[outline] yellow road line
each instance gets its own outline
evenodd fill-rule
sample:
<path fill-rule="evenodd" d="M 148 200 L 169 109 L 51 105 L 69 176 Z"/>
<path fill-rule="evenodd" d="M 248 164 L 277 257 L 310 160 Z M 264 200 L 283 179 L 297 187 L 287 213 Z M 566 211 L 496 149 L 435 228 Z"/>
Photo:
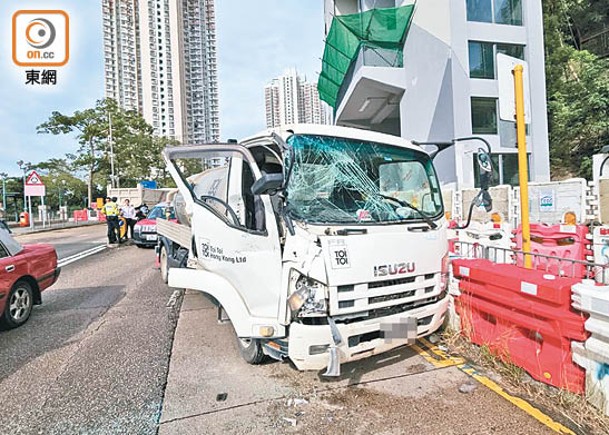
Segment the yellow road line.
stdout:
<path fill-rule="evenodd" d="M 454 357 L 441 350 L 427 340 L 423 338 L 418 340 L 417 344 L 412 345 L 413 349 L 426 360 L 437 368 L 442 368 L 454 366 L 463 372 L 528 414 L 557 433 L 563 434 L 576 435 L 573 431 L 561 424 L 555 421 L 550 417 L 523 399 L 513 396 L 508 393 L 499 385 L 487 377 L 479 373 L 472 367 L 466 364 L 464 359 L 460 357 Z"/>
<path fill-rule="evenodd" d="M 563 425 L 555 421 L 550 417 L 539 410 L 523 399 L 508 394 L 503 388 L 487 377 L 480 374 L 473 368 L 465 365 L 458 366 L 459 369 L 473 378 L 508 401 L 527 413 L 540 422 L 556 432 L 563 434 L 575 435 L 575 433 Z"/>
<path fill-rule="evenodd" d="M 431 354 L 425 349 L 414 343 L 411 347 L 421 356 L 437 368 L 443 368 L 455 366 L 460 363 L 453 361 L 449 359 L 439 359 Z"/>

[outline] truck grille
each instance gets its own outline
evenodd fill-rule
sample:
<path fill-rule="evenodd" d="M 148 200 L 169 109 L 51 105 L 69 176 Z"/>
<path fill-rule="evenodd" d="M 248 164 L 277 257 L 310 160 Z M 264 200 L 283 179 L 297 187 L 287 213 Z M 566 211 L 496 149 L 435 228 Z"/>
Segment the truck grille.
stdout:
<path fill-rule="evenodd" d="M 398 307 L 404 308 L 408 306 L 413 308 L 426 301 L 430 302 L 435 293 L 440 294 L 440 274 L 436 273 L 366 283 L 345 285 L 330 287 L 330 314 L 334 316 L 351 316 L 356 317 L 367 316 L 373 311 L 380 310 L 380 312 Z"/>

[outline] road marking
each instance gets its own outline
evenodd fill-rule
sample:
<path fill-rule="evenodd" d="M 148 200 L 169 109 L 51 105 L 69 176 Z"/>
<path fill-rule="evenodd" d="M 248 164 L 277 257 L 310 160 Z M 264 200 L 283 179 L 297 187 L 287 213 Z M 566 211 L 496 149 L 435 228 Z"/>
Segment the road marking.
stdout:
<path fill-rule="evenodd" d="M 417 344 L 413 344 L 412 347 L 416 352 L 433 365 L 437 368 L 444 368 L 453 366 L 457 366 L 459 364 L 463 363 L 463 361 L 454 361 L 450 359 L 438 358 L 438 356 L 434 356 L 434 352 L 430 353 L 431 349 L 425 349 Z"/>
<path fill-rule="evenodd" d="M 180 290 L 174 290 L 174 291 L 171 296 L 166 305 L 166 307 L 170 307 L 171 308 L 175 306 L 175 304 L 176 304 L 181 292 Z"/>
<path fill-rule="evenodd" d="M 79 253 L 63 259 L 59 260 L 58 267 L 63 267 L 67 265 L 85 258 L 100 252 L 106 249 L 108 247 L 105 245 L 101 245 L 90 249 L 83 251 Z"/>
<path fill-rule="evenodd" d="M 500 386 L 489 378 L 481 374 L 474 368 L 468 365 L 462 357 L 453 357 L 440 349 L 422 337 L 418 343 L 412 346 L 414 350 L 435 367 L 440 368 L 454 366 L 463 372 L 528 414 L 557 433 L 573 435 L 577 435 L 573 431 L 561 424 L 555 421 L 550 417 L 523 399 L 513 396 L 508 393 Z"/>
<path fill-rule="evenodd" d="M 502 397 L 557 433 L 575 435 L 575 433 L 561 424 L 555 421 L 550 417 L 523 399 L 513 396 L 506 392 L 503 388 L 487 377 L 478 373 L 475 368 L 469 366 L 465 364 L 458 367 L 459 369 Z"/>

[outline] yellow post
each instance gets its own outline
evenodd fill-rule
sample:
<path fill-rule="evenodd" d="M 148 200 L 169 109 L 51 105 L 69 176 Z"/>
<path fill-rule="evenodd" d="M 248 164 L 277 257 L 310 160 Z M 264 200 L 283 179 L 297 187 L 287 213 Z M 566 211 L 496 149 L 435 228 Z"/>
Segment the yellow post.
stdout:
<path fill-rule="evenodd" d="M 526 253 L 531 253 L 530 240 L 529 205 L 528 188 L 528 171 L 526 141 L 526 135 L 524 101 L 523 65 L 516 65 L 513 71 L 515 88 L 516 120 L 518 147 L 519 177 L 520 190 L 521 212 L 522 236 L 523 241 L 522 250 Z M 532 260 L 530 255 L 524 254 L 524 267 L 530 269 L 532 266 Z"/>

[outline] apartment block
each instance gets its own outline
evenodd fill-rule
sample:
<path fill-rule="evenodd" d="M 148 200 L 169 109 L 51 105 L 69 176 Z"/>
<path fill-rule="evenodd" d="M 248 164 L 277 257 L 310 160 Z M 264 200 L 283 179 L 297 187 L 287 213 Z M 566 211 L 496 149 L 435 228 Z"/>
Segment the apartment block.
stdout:
<path fill-rule="evenodd" d="M 530 93 L 531 122 L 527 127 L 530 178 L 535 181 L 549 180 L 549 151 L 546 101 L 542 5 L 540 0 L 427 0 L 423 1 L 377 0 L 325 0 L 325 36 L 331 41 L 337 31 L 344 33 L 349 47 L 338 47 L 352 56 L 348 59 L 333 56 L 334 47 L 327 43 L 324 51 L 322 72 L 318 81 L 321 98 L 333 106 L 336 124 L 379 131 L 418 141 L 446 141 L 456 138 L 481 136 L 491 144 L 493 161 L 496 166 L 494 184 L 518 184 L 515 123 L 499 119 L 497 54 L 501 53 L 527 61 Z M 475 186 L 477 165 L 473 162 L 481 142 L 465 140 L 437 155 L 435 163 L 442 182 L 460 187 Z"/>
<path fill-rule="evenodd" d="M 284 75 L 272 80 L 265 88 L 265 99 L 266 125 L 270 128 L 284 125 L 304 123 L 313 124 L 331 124 L 330 110 L 320 101 L 317 85 L 308 82 L 293 69 L 285 71 Z"/>
<path fill-rule="evenodd" d="M 184 143 L 195 143 L 218 142 L 220 136 L 217 74 L 215 13 L 213 0 L 102 0 L 104 31 L 106 96 L 116 99 L 121 107 L 138 110 L 153 127 L 156 135 L 174 138 Z"/>
<path fill-rule="evenodd" d="M 137 0 L 126 0 L 122 1 L 104 0 L 102 4 L 104 35 L 105 87 L 105 96 L 114 99 L 119 102 L 120 106 L 128 110 L 142 110 L 142 92 L 140 75 L 139 52 L 139 27 L 138 4 Z"/>

